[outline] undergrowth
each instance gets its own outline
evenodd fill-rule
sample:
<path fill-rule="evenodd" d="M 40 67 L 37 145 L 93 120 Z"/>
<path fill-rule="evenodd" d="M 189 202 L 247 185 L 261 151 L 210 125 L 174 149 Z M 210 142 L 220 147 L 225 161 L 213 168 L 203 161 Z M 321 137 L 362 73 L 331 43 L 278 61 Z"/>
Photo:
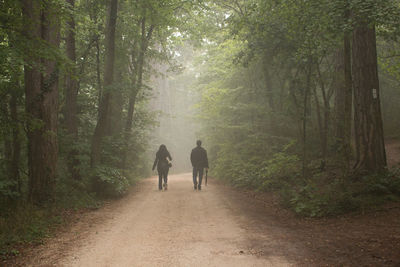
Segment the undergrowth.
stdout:
<path fill-rule="evenodd" d="M 297 213 L 306 216 L 316 217 L 336 215 L 354 211 L 363 211 L 375 208 L 385 203 L 400 200 L 400 177 L 398 172 L 392 172 L 386 171 L 378 174 L 360 175 L 355 175 L 337 176 L 336 178 L 334 173 L 319 173 L 315 174 L 305 181 L 304 185 L 290 190 L 281 191 L 288 195 L 283 195 L 286 205 L 293 209 Z"/>
<path fill-rule="evenodd" d="M 301 161 L 295 154 L 284 151 L 276 153 L 267 160 L 260 158 L 241 157 L 238 153 L 231 153 L 227 151 L 216 161 L 214 171 L 215 176 L 227 181 L 238 187 L 246 187 L 254 190 L 275 192 L 279 194 L 283 205 L 300 215 L 310 217 L 332 216 L 354 211 L 364 211 L 391 201 L 400 201 L 400 170 L 391 171 L 387 170 L 377 174 L 362 175 L 346 174 L 341 173 L 338 168 L 332 166 L 323 172 L 318 167 L 308 166 L 309 173 L 303 178 Z"/>
<path fill-rule="evenodd" d="M 26 202 L 10 202 L 2 207 L 0 218 L 0 258 L 4 259 L 20 254 L 18 249 L 21 245 L 28 244 L 40 244 L 45 238 L 50 236 L 54 228 L 65 223 L 72 212 L 84 209 L 91 209 L 101 207 L 101 201 L 97 199 L 91 194 L 79 192 L 71 190 L 68 195 L 60 193 L 55 202 L 52 204 L 40 207 L 32 205 Z"/>
<path fill-rule="evenodd" d="M 54 202 L 45 206 L 40 207 L 32 205 L 25 201 L 14 201 L 4 198 L 0 198 L 0 259 L 4 259 L 18 255 L 20 246 L 26 244 L 38 244 L 42 242 L 44 238 L 50 236 L 55 227 L 65 224 L 72 213 L 79 211 L 99 208 L 102 205 L 104 198 L 115 197 L 121 197 L 126 193 L 129 187 L 133 185 L 139 180 L 140 175 L 134 172 L 129 173 L 125 176 L 119 171 L 104 168 L 97 171 L 103 182 L 104 189 L 107 194 L 102 194 L 96 193 L 91 190 L 91 183 L 90 179 L 74 180 L 64 175 L 60 175 L 57 185 Z M 84 176 L 89 178 L 89 175 Z"/>

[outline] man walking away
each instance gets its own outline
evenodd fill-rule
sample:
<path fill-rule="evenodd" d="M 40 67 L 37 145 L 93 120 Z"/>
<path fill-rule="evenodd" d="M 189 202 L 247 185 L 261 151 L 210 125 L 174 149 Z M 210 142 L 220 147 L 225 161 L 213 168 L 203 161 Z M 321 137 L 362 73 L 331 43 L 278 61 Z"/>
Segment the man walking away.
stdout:
<path fill-rule="evenodd" d="M 196 144 L 198 144 L 196 148 L 192 149 L 191 155 L 190 157 L 193 168 L 193 178 L 194 190 L 201 190 L 201 186 L 202 182 L 203 174 L 204 169 L 208 170 L 209 166 L 208 167 L 208 162 L 207 153 L 205 149 L 201 147 L 202 142 L 200 141 L 202 140 L 197 140 Z M 199 177 L 198 183 L 197 180 L 197 174 Z"/>

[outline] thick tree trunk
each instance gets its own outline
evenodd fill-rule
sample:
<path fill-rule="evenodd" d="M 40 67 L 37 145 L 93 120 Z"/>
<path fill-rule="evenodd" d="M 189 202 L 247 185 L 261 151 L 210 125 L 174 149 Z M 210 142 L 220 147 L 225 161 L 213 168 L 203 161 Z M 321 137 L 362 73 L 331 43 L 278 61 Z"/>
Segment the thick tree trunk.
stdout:
<path fill-rule="evenodd" d="M 12 181 L 14 181 L 14 185 L 12 189 L 15 193 L 16 192 L 20 193 L 21 189 L 21 184 L 19 168 L 21 147 L 20 142 L 20 133 L 18 120 L 17 103 L 17 97 L 16 93 L 12 93 L 10 101 L 10 117 L 13 123 L 12 130 L 12 152 L 10 165 L 9 172 L 9 176 Z"/>
<path fill-rule="evenodd" d="M 72 143 L 76 142 L 78 135 L 78 127 L 77 106 L 78 84 L 76 67 L 76 58 L 75 35 L 75 23 L 73 14 L 71 14 L 67 22 L 68 26 L 66 40 L 66 50 L 67 56 L 71 61 L 73 65 L 72 69 L 66 76 L 66 85 L 65 89 L 66 101 L 65 115 L 67 132 L 69 136 Z M 77 180 L 80 179 L 79 166 L 78 151 L 73 147 L 69 152 L 68 163 L 68 168 L 72 178 Z M 72 13 L 74 12 L 75 0 L 66 0 L 71 7 Z"/>
<path fill-rule="evenodd" d="M 5 100 L 0 102 L 2 104 L 0 108 L 1 113 L 2 111 L 3 116 L 7 122 L 7 127 L 5 131 L 3 133 L 4 148 L 3 152 L 4 152 L 5 165 L 7 173 L 10 175 L 12 167 L 13 150 L 12 145 L 12 135 L 8 128 L 10 125 L 12 128 L 13 122 L 11 118 L 11 107 L 9 98 L 10 99 L 8 95 L 6 95 L 5 99 L 2 100 Z M 9 177 L 9 180 L 12 181 L 12 177 Z"/>
<path fill-rule="evenodd" d="M 54 47 L 58 47 L 60 40 L 59 32 L 60 30 L 59 15 L 52 3 L 32 0 L 24 0 L 23 5 L 23 9 L 25 21 L 25 33 L 28 39 L 32 42 L 32 46 L 28 48 L 27 55 L 27 60 L 30 64 L 25 66 L 26 112 L 30 117 L 28 120 L 28 157 L 29 179 L 29 193 L 28 198 L 32 203 L 39 204 L 53 200 L 56 175 L 57 157 L 58 153 L 57 132 L 58 108 L 58 75 L 57 64 L 54 59 L 37 58 L 34 43 L 41 39 Z"/>
<path fill-rule="evenodd" d="M 353 48 L 352 52 L 353 62 L 354 94 L 355 114 L 354 118 L 355 132 L 356 158 L 356 162 L 355 169 L 360 172 L 365 170 L 375 172 L 384 169 L 386 165 L 386 156 L 384 144 L 383 127 L 380 104 L 379 87 L 379 81 L 377 67 L 377 57 L 375 28 L 369 25 L 365 22 L 355 28 L 353 34 Z"/>
<path fill-rule="evenodd" d="M 352 87 L 351 60 L 351 43 L 349 34 L 345 32 L 344 39 L 344 46 L 338 53 L 336 66 L 335 103 L 335 134 L 336 146 L 338 150 L 338 156 L 344 164 L 345 169 L 350 170 L 351 150 L 351 134 L 352 112 L 352 96 L 353 92 Z"/>
<path fill-rule="evenodd" d="M 102 140 L 109 131 L 110 126 L 111 128 L 110 116 L 111 110 L 110 112 L 112 97 L 111 88 L 110 88 L 113 82 L 114 69 L 115 53 L 115 33 L 117 16 L 118 0 L 110 0 L 108 18 L 106 30 L 106 37 L 105 58 L 104 81 L 104 88 L 100 103 L 99 110 L 99 116 L 98 120 L 93 137 L 92 143 L 91 156 L 91 167 L 94 167 L 100 163 L 101 159 L 101 154 Z"/>

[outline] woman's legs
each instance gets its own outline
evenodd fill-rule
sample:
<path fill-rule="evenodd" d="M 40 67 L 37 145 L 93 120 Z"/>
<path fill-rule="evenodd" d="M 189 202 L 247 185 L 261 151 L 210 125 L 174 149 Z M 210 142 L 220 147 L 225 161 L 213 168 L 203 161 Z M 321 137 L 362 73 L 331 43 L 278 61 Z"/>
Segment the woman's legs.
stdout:
<path fill-rule="evenodd" d="M 165 172 L 164 179 L 164 183 L 167 184 L 168 180 L 168 174 L 169 170 L 168 168 Z"/>
<path fill-rule="evenodd" d="M 163 172 L 162 171 L 158 171 L 159 179 L 159 187 L 158 185 L 160 191 L 161 189 L 162 191 L 162 184 Z"/>
<path fill-rule="evenodd" d="M 169 169 L 167 169 L 163 171 L 164 188 L 166 191 L 167 189 L 168 175 L 168 173 Z"/>

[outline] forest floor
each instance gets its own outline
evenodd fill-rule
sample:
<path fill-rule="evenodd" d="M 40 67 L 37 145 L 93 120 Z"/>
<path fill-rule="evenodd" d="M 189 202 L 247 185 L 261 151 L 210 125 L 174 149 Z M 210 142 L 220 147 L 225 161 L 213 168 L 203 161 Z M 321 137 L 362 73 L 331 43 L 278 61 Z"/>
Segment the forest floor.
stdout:
<path fill-rule="evenodd" d="M 153 177 L 139 182 L 126 197 L 109 203 L 97 210 L 72 216 L 68 227 L 62 228 L 54 237 L 46 239 L 44 244 L 24 250 L 19 257 L 4 263 L 8 266 L 242 266 L 400 266 L 400 204 L 390 204 L 365 214 L 356 213 L 334 218 L 314 219 L 300 218 L 280 206 L 277 198 L 270 194 L 258 193 L 236 189 L 211 179 L 208 186 L 201 191 L 193 191 L 190 174 L 182 174 L 169 176 L 169 191 L 159 192 L 157 188 L 157 179 Z"/>

